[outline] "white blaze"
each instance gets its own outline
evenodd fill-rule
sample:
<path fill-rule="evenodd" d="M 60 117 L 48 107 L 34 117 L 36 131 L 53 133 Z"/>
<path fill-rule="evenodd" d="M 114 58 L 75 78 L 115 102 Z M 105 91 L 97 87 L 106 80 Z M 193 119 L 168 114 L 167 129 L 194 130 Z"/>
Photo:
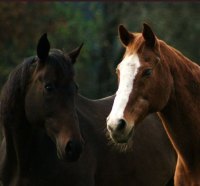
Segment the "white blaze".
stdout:
<path fill-rule="evenodd" d="M 133 82 L 140 66 L 140 64 L 139 59 L 137 54 L 126 56 L 119 65 L 118 68 L 120 72 L 120 80 L 118 88 L 111 112 L 107 119 L 108 120 L 107 124 L 110 125 L 117 125 L 117 121 L 118 119 L 122 119 L 124 116 L 124 111 L 126 106 L 128 102 L 129 96 L 133 88 Z"/>

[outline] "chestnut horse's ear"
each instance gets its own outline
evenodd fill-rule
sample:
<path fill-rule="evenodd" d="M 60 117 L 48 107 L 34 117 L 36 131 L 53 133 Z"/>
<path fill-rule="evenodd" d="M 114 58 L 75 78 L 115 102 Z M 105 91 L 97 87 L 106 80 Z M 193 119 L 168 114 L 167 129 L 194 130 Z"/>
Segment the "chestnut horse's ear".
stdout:
<path fill-rule="evenodd" d="M 123 45 L 126 47 L 134 38 L 133 34 L 130 33 L 123 25 L 119 25 L 118 31 L 120 39 Z"/>
<path fill-rule="evenodd" d="M 144 23 L 143 26 L 143 30 L 142 34 L 145 40 L 147 46 L 151 48 L 155 48 L 154 47 L 156 43 L 156 38 L 152 30 L 148 24 Z"/>
<path fill-rule="evenodd" d="M 45 61 L 48 56 L 50 48 L 50 44 L 47 38 L 47 33 L 44 33 L 41 37 L 38 42 L 37 49 L 37 55 L 40 60 L 41 61 Z"/>
<path fill-rule="evenodd" d="M 68 54 L 71 59 L 73 64 L 76 62 L 76 58 L 77 58 L 79 54 L 81 49 L 82 49 L 83 45 L 83 42 L 81 45 L 72 51 Z"/>

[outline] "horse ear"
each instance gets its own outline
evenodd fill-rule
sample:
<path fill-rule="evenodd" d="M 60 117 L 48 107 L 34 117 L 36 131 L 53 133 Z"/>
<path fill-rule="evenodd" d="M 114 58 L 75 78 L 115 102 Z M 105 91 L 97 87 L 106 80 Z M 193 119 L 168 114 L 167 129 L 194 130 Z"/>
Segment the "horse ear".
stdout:
<path fill-rule="evenodd" d="M 41 37 L 38 42 L 37 49 L 37 54 L 38 58 L 42 61 L 45 61 L 48 56 L 50 48 L 50 44 L 47 37 L 47 33 L 44 33 Z"/>
<path fill-rule="evenodd" d="M 142 34 L 145 40 L 148 47 L 154 48 L 156 43 L 156 38 L 151 28 L 148 24 L 144 23 L 143 26 L 143 30 Z"/>
<path fill-rule="evenodd" d="M 130 33 L 123 25 L 119 25 L 118 31 L 120 39 L 123 45 L 126 47 L 134 38 L 133 34 Z"/>
<path fill-rule="evenodd" d="M 76 58 L 77 58 L 79 54 L 81 49 L 82 49 L 83 45 L 83 42 L 80 46 L 73 50 L 68 54 L 71 59 L 73 64 L 76 62 Z"/>

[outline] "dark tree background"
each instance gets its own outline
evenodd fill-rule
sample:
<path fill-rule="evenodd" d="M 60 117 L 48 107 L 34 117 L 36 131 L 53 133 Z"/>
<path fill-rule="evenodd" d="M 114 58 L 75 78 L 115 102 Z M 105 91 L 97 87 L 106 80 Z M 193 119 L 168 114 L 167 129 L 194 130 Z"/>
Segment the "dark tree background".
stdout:
<path fill-rule="evenodd" d="M 5 82 L 11 70 L 18 64 L 22 62 L 24 58 L 36 54 L 36 45 L 39 38 L 44 32 L 47 32 L 52 47 L 62 49 L 67 52 L 78 46 L 84 41 L 84 46 L 75 66 L 76 72 L 76 80 L 79 85 L 81 94 L 90 98 L 99 98 L 110 95 L 115 92 L 117 85 L 115 70 L 116 65 L 120 62 L 123 54 L 123 49 L 119 41 L 117 29 L 119 24 L 123 24 L 130 30 L 136 32 L 140 32 L 142 27 L 142 23 L 145 22 L 151 25 L 157 36 L 176 48 L 188 57 L 198 63 L 200 62 L 199 58 L 200 54 L 200 39 L 199 35 L 200 31 L 200 2 L 186 2 L 112 2 L 108 3 L 104 2 L 43 2 L 31 3 L 25 2 L 21 3 L 13 2 L 12 3 L 0 2 L 0 83 L 0 89 Z"/>

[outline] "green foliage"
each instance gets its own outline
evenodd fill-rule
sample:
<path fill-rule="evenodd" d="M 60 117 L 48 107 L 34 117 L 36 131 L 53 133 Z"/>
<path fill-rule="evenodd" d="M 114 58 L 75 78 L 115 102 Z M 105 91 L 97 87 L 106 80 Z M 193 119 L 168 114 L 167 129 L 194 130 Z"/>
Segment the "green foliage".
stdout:
<path fill-rule="evenodd" d="M 164 40 L 179 50 L 194 61 L 198 62 L 200 50 L 198 44 L 200 39 L 197 35 L 200 30 L 200 3 L 182 2 L 171 3 L 167 2 L 120 2 L 116 3 L 96 2 L 60 2 L 30 3 L 26 2 L 20 3 L 14 2 L 12 3 L 0 2 L 0 11 L 1 15 L 0 20 L 1 27 L 0 34 L 0 48 L 1 52 L 0 59 L 0 88 L 3 85 L 10 71 L 18 64 L 22 62 L 24 58 L 36 54 L 35 48 L 39 37 L 45 32 L 47 32 L 52 47 L 62 49 L 67 52 L 75 48 L 84 42 L 84 46 L 75 66 L 76 70 L 76 79 L 80 86 L 80 92 L 86 96 L 93 98 L 97 98 L 114 93 L 116 88 L 116 82 L 115 68 L 122 58 L 123 50 L 118 38 L 117 26 L 121 23 L 125 24 L 131 31 L 141 31 L 143 21 L 146 22 L 152 26 L 158 37 Z"/>

